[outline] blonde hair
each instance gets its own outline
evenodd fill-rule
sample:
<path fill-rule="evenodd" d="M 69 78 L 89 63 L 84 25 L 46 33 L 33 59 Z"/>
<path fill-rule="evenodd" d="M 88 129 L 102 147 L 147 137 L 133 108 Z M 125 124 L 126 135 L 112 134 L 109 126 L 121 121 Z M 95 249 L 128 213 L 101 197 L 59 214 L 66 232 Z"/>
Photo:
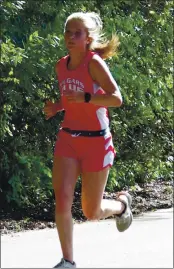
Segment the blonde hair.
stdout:
<path fill-rule="evenodd" d="M 65 23 L 65 28 L 68 21 L 73 20 L 79 20 L 83 22 L 88 32 L 88 37 L 90 37 L 92 41 L 89 45 L 89 49 L 99 54 L 101 58 L 106 59 L 113 56 L 117 54 L 119 44 L 120 44 L 118 36 L 115 34 L 113 34 L 111 39 L 109 40 L 106 38 L 102 30 L 103 30 L 103 25 L 102 21 L 100 17 L 97 13 L 93 12 L 85 12 L 87 13 L 81 12 L 78 12 L 71 14 L 67 19 Z"/>

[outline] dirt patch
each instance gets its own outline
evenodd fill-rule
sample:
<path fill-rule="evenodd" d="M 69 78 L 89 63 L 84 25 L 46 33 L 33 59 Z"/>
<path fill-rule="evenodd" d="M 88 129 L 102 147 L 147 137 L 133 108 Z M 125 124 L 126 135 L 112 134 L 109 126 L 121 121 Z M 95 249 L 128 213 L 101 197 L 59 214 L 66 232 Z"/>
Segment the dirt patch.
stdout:
<path fill-rule="evenodd" d="M 17 232 L 25 230 L 29 230 L 49 228 L 55 228 L 54 215 L 54 203 L 48 201 L 43 205 L 39 205 L 34 208 L 30 208 L 20 209 L 8 207 L 1 211 L 1 217 L 0 226 L 1 234 L 7 234 L 13 232 Z M 131 194 L 133 199 L 132 206 L 132 211 L 134 215 L 137 215 L 147 211 L 165 208 L 171 208 L 173 205 L 173 182 L 167 182 L 158 180 L 160 181 L 156 181 L 142 185 L 137 185 L 129 190 L 130 194 Z M 74 201 L 72 211 L 74 222 L 84 222 L 86 219 L 83 214 L 81 207 L 80 198 L 81 194 L 75 191 Z M 104 199 L 116 199 L 116 194 L 112 193 L 104 192 Z"/>

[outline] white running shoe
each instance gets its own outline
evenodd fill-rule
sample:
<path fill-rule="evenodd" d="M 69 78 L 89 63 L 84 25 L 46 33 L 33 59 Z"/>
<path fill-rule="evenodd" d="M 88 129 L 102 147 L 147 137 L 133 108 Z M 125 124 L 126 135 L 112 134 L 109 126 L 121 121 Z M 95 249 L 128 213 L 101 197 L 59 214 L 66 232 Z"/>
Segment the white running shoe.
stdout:
<path fill-rule="evenodd" d="M 65 260 L 63 257 L 60 262 L 61 263 L 59 263 L 53 268 L 76 268 L 76 266 L 75 262 L 73 263 L 70 262 Z"/>
<path fill-rule="evenodd" d="M 118 199 L 117 200 L 122 202 L 125 206 L 124 212 L 119 215 L 116 215 L 116 225 L 119 232 L 123 232 L 129 228 L 132 222 L 133 218 L 132 212 L 131 211 L 131 207 L 132 199 L 130 194 L 126 192 L 122 192 L 118 195 L 124 195 L 128 198 L 124 200 L 118 197 Z"/>

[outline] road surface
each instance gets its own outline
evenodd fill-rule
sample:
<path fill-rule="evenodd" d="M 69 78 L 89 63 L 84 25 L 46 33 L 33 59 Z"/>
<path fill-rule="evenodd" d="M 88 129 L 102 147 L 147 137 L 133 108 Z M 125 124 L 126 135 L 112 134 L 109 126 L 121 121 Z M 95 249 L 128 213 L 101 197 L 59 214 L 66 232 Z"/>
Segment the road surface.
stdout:
<path fill-rule="evenodd" d="M 75 258 L 78 268 L 173 268 L 173 208 L 159 211 L 147 213 L 135 218 L 131 227 L 125 233 L 119 233 L 116 228 L 114 220 L 96 221 L 79 224 L 75 224 L 74 228 L 75 240 L 74 239 Z M 39 230 L 22 232 L 11 235 L 1 235 L 1 268 L 51 268 L 61 259 L 61 252 L 56 230 L 54 229 L 47 229 L 43 230 Z"/>

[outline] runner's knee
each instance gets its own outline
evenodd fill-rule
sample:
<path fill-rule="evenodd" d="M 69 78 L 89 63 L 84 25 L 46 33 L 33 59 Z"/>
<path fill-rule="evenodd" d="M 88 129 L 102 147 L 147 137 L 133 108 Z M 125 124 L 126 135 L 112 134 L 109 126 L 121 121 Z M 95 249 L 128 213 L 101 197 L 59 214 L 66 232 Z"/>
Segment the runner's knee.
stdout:
<path fill-rule="evenodd" d="M 71 211 L 72 204 L 72 200 L 70 198 L 70 194 L 69 196 L 66 192 L 62 191 L 59 191 L 55 192 L 55 199 L 56 205 L 55 209 L 57 214 L 61 214 L 66 213 Z"/>

